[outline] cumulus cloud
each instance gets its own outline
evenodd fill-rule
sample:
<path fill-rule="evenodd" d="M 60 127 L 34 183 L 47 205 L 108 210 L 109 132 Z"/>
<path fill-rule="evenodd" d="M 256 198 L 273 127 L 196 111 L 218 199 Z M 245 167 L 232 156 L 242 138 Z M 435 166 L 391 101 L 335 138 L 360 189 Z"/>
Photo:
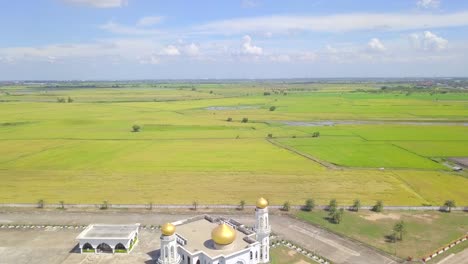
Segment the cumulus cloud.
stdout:
<path fill-rule="evenodd" d="M 162 54 L 162 55 L 173 56 L 179 56 L 181 54 L 179 50 L 176 46 L 172 45 L 169 45 L 163 49 Z"/>
<path fill-rule="evenodd" d="M 155 25 L 161 23 L 164 19 L 164 17 L 162 16 L 146 16 L 148 17 L 144 17 L 138 20 L 137 25 L 140 26 L 150 26 Z"/>
<path fill-rule="evenodd" d="M 368 43 L 367 45 L 368 49 L 369 50 L 373 52 L 382 52 L 386 51 L 386 48 L 382 42 L 377 38 L 372 38 Z"/>
<path fill-rule="evenodd" d="M 272 34 L 280 33 L 285 34 L 291 34 L 291 32 L 347 32 L 367 30 L 389 30 L 396 31 L 413 30 L 431 28 L 444 28 L 451 27 L 468 26 L 468 10 L 456 13 L 432 14 L 389 13 L 360 13 L 342 14 L 323 16 L 273 16 L 242 18 L 215 21 L 195 27 L 202 33 L 227 35 L 231 34 L 264 33 L 268 32 Z"/>
<path fill-rule="evenodd" d="M 191 43 L 191 44 L 184 46 L 183 49 L 184 53 L 189 56 L 196 56 L 200 55 L 200 47 L 194 43 Z"/>
<path fill-rule="evenodd" d="M 263 49 L 260 47 L 256 46 L 252 44 L 252 40 L 250 36 L 249 35 L 245 35 L 243 38 L 242 51 L 242 53 L 250 55 L 257 55 L 255 56 L 262 55 L 263 53 Z"/>
<path fill-rule="evenodd" d="M 80 5 L 84 5 L 97 8 L 113 8 L 120 7 L 124 6 L 128 4 L 128 0 L 61 0 L 67 3 L 75 4 Z"/>
<path fill-rule="evenodd" d="M 421 34 L 422 33 L 414 33 L 410 35 L 410 41 L 413 47 L 413 48 L 428 51 L 440 51 L 444 50 L 448 48 L 448 40 L 445 39 L 429 31 L 426 31 Z"/>
<path fill-rule="evenodd" d="M 417 6 L 420 8 L 426 8 L 424 9 L 434 8 L 438 8 L 440 5 L 440 0 L 418 0 L 417 2 Z"/>

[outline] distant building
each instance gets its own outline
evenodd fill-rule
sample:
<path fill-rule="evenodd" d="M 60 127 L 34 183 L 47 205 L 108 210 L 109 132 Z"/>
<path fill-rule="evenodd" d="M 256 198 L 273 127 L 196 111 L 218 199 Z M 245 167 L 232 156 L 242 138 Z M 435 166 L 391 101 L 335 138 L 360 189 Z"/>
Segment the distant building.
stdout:
<path fill-rule="evenodd" d="M 231 219 L 220 218 L 216 218 L 206 215 L 172 223 L 168 223 L 162 226 L 161 243 L 161 247 L 159 257 L 156 262 L 158 264 L 248 264 L 269 263 L 270 258 L 269 251 L 269 238 L 271 230 L 268 213 L 268 203 L 263 197 L 257 200 L 255 212 L 256 221 L 253 230 L 248 229 L 243 225 Z"/>
<path fill-rule="evenodd" d="M 113 253 L 117 251 L 129 253 L 138 241 L 139 228 L 140 224 L 128 225 L 114 225 L 94 224 L 88 226 L 85 230 L 78 235 L 77 239 L 79 242 L 80 253 L 87 252 L 91 252 L 98 253 L 102 252 Z"/>

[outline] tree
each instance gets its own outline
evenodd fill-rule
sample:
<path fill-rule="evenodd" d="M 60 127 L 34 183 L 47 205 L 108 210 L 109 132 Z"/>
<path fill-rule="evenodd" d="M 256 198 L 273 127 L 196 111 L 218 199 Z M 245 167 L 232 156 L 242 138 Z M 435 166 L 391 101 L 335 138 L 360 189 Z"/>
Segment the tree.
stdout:
<path fill-rule="evenodd" d="M 268 138 L 273 138 L 273 134 L 269 133 L 271 134 L 268 134 Z"/>
<path fill-rule="evenodd" d="M 213 94 L 213 91 L 212 90 L 208 93 Z"/>
<path fill-rule="evenodd" d="M 272 94 L 269 92 L 264 92 L 263 94 L 264 96 L 268 96 Z"/>
<path fill-rule="evenodd" d="M 276 109 L 276 107 L 275 106 L 271 106 L 269 109 L 269 111 L 275 111 Z"/>
<path fill-rule="evenodd" d="M 289 211 L 290 209 L 290 205 L 289 201 L 285 201 L 282 208 L 283 211 Z"/>
<path fill-rule="evenodd" d="M 312 137 L 319 137 L 320 136 L 320 132 L 313 132 Z"/>
<path fill-rule="evenodd" d="M 336 199 L 332 199 L 332 201 L 331 199 L 328 206 L 328 210 L 329 212 L 333 212 L 337 211 L 337 207 L 338 207 Z"/>
<path fill-rule="evenodd" d="M 65 98 L 57 98 L 57 102 L 60 103 L 65 103 L 66 102 Z"/>
<path fill-rule="evenodd" d="M 148 210 L 152 210 L 153 208 L 153 202 L 149 202 L 148 206 Z"/>
<path fill-rule="evenodd" d="M 228 117 L 226 121 L 228 122 L 232 122 L 232 118 L 230 117 Z"/>
<path fill-rule="evenodd" d="M 403 239 L 403 235 L 406 231 L 406 227 L 404 222 L 402 221 L 400 221 L 394 225 L 393 230 L 395 233 L 399 234 L 399 240 L 401 241 Z"/>
<path fill-rule="evenodd" d="M 448 212 L 451 212 L 452 207 L 456 207 L 456 204 L 454 200 L 446 200 L 444 204 L 444 205 L 447 209 Z"/>
<path fill-rule="evenodd" d="M 99 209 L 104 210 L 108 209 L 109 205 L 107 200 L 103 201 L 103 203 L 101 204 L 101 208 Z"/>
<path fill-rule="evenodd" d="M 247 123 L 248 122 L 248 118 L 244 117 L 241 122 L 243 123 Z"/>
<path fill-rule="evenodd" d="M 345 209 L 341 208 L 338 210 L 331 211 L 329 215 L 333 223 L 338 224 L 342 221 L 343 216 L 344 212 L 344 210 Z"/>
<path fill-rule="evenodd" d="M 138 125 L 136 124 L 132 126 L 132 131 L 135 132 L 139 132 L 141 129 L 142 128 Z"/>
<path fill-rule="evenodd" d="M 357 212 L 358 212 L 361 206 L 361 203 L 359 199 L 355 199 L 357 200 L 354 200 L 353 206 L 353 210 Z"/>
<path fill-rule="evenodd" d="M 45 207 L 44 206 L 45 203 L 43 199 L 39 199 L 41 200 L 38 200 L 37 207 L 37 208 L 41 209 Z"/>
<path fill-rule="evenodd" d="M 74 100 L 70 97 L 68 97 L 67 102 L 70 103 L 74 102 Z"/>
<path fill-rule="evenodd" d="M 64 201 L 59 201 L 60 205 L 59 209 L 60 208 L 61 209 L 65 209 L 64 205 Z"/>
<path fill-rule="evenodd" d="M 380 200 L 379 199 L 373 207 L 372 210 L 375 212 L 382 212 L 383 210 L 383 202 Z"/>
<path fill-rule="evenodd" d="M 314 209 L 315 205 L 315 201 L 312 199 L 307 199 L 305 202 L 304 210 L 307 211 L 312 211 Z"/>
<path fill-rule="evenodd" d="M 239 204 L 239 206 L 240 210 L 244 210 L 245 206 L 245 204 L 246 204 L 244 200 L 241 200 Z"/>
<path fill-rule="evenodd" d="M 193 201 L 192 206 L 194 211 L 195 209 L 195 212 L 198 208 L 198 202 L 197 201 Z"/>

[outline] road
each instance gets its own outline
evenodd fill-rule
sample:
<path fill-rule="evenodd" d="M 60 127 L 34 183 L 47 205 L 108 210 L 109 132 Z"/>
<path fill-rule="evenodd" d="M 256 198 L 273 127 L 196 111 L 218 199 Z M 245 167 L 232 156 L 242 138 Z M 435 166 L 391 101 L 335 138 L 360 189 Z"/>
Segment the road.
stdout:
<path fill-rule="evenodd" d="M 383 264 L 395 263 L 391 258 L 377 251 L 350 240 L 284 215 L 270 215 L 270 222 L 272 226 L 273 232 L 285 239 L 293 242 L 319 254 L 331 260 L 335 263 L 342 263 L 359 264 L 363 263 L 370 264 L 374 263 Z M 133 212 L 127 211 L 93 211 L 85 212 L 81 211 L 45 210 L 4 210 L 0 212 L 0 224 L 56 225 L 86 225 L 92 223 L 107 223 L 111 224 L 140 223 L 144 225 L 159 225 L 165 222 L 179 220 L 200 214 L 202 212 L 191 212 L 161 213 L 146 211 Z M 248 214 L 247 210 L 243 212 L 226 215 L 221 212 L 221 215 L 235 219 L 247 225 L 253 225 L 254 221 L 254 213 Z M 3 235 L 6 236 L 6 232 L 10 232 L 9 235 L 16 230 L 4 230 L 0 229 L 0 242 Z M 0 250 L 2 254 L 7 254 L 10 249 L 0 244 Z M 74 238 L 74 234 L 66 238 L 69 240 Z M 19 242 L 14 247 L 21 247 L 21 243 Z M 35 230 L 35 232 L 45 232 L 43 231 Z M 15 232 L 24 232 L 19 230 Z"/>

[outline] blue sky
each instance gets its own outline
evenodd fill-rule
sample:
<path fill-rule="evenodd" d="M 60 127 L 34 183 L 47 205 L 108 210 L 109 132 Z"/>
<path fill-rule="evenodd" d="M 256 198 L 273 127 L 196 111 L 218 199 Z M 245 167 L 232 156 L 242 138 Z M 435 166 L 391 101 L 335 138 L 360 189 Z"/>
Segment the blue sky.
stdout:
<path fill-rule="evenodd" d="M 18 0 L 1 2 L 0 31 L 0 80 L 49 79 L 69 80 L 104 79 L 280 78 L 322 77 L 413 77 L 466 76 L 468 61 L 468 1 L 452 0 L 398 0 L 386 1 L 364 0 L 226 0 L 170 1 L 148 0 Z"/>

